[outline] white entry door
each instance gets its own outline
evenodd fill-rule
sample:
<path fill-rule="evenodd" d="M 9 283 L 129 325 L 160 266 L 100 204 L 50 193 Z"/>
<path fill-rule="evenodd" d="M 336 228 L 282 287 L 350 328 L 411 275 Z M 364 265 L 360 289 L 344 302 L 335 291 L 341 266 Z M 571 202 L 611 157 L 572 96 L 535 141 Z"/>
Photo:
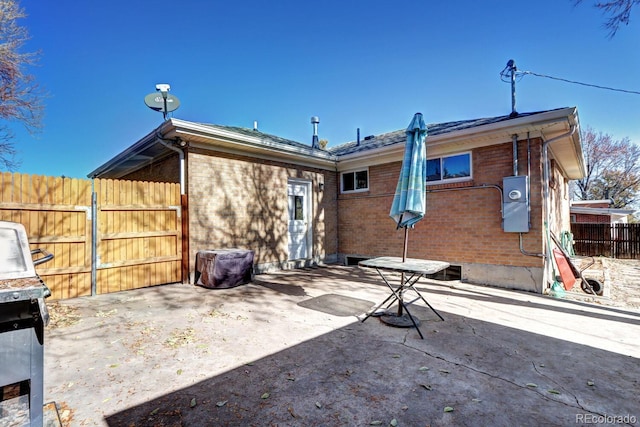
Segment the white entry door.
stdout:
<path fill-rule="evenodd" d="M 310 182 L 296 181 L 288 181 L 288 207 L 289 215 L 288 232 L 289 242 L 288 247 L 290 260 L 301 259 L 309 258 L 309 242 L 311 237 L 310 216 Z"/>

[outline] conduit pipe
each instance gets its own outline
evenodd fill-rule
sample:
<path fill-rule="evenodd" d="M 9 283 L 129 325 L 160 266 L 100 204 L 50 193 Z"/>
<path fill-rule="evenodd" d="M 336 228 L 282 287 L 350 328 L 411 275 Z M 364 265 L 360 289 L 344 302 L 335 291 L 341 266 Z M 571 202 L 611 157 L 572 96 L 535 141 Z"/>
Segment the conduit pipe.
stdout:
<path fill-rule="evenodd" d="M 171 149 L 179 154 L 180 166 L 180 189 L 181 195 L 185 195 L 185 157 L 183 149 L 179 148 L 174 145 L 175 141 L 163 139 L 162 135 L 158 132 L 156 132 L 156 136 L 161 144 L 167 148 Z"/>
<path fill-rule="evenodd" d="M 535 253 L 526 251 L 523 246 L 523 233 L 519 233 L 519 245 L 520 251 L 523 255 L 530 256 L 545 258 L 547 256 L 543 253 Z"/>
<path fill-rule="evenodd" d="M 503 193 L 502 189 L 499 185 L 493 184 L 482 184 L 473 186 L 466 187 L 462 187 L 450 188 L 431 190 L 426 190 L 427 193 L 438 192 L 456 191 L 463 190 L 490 188 L 496 189 L 499 193 L 501 202 L 500 204 L 501 208 L 501 220 L 504 219 L 504 213 L 502 209 L 503 203 Z"/>
<path fill-rule="evenodd" d="M 528 185 L 528 193 L 531 194 L 531 153 L 530 136 L 530 132 L 527 132 L 527 175 L 529 176 Z M 547 256 L 543 253 L 539 253 L 529 252 L 524 249 L 523 244 L 523 233 L 519 233 L 519 247 L 520 251 L 523 255 L 530 256 L 545 258 Z M 531 205 L 529 202 L 528 207 L 528 215 L 529 227 L 531 227 Z"/>
<path fill-rule="evenodd" d="M 512 136 L 513 154 L 513 176 L 518 176 L 518 149 L 517 138 L 517 134 L 513 134 Z"/>

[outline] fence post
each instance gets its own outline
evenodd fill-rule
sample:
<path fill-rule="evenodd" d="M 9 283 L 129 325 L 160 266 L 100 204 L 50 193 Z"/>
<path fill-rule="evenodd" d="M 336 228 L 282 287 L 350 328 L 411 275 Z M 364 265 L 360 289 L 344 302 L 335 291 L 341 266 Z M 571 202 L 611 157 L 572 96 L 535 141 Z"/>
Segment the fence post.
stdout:
<path fill-rule="evenodd" d="M 97 193 L 95 192 L 94 185 L 95 180 L 92 179 L 91 209 L 92 226 L 91 233 L 91 295 L 94 296 L 97 294 Z"/>

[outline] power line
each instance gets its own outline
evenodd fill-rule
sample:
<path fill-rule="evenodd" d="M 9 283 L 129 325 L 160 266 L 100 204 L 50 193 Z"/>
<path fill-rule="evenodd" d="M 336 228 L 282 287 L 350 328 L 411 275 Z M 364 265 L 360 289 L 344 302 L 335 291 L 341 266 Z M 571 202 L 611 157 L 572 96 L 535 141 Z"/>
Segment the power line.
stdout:
<path fill-rule="evenodd" d="M 616 88 L 592 84 L 556 77 L 533 72 L 529 71 L 520 71 L 518 70 L 514 72 L 521 77 L 525 75 L 530 75 L 556 80 L 579 85 L 601 89 L 632 94 L 640 95 L 640 91 L 636 91 Z M 500 76 L 503 77 L 504 69 Z"/>

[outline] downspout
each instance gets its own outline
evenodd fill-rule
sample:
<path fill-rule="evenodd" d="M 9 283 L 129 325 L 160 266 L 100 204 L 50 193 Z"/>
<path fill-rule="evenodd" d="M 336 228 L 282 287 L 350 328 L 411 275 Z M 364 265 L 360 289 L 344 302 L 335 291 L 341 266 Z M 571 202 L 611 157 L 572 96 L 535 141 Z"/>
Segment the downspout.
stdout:
<path fill-rule="evenodd" d="M 545 229 L 546 244 L 545 269 L 545 273 L 548 268 L 548 262 L 550 262 L 552 258 L 551 254 L 550 239 L 550 221 L 551 217 L 550 210 L 549 191 L 550 171 L 548 155 L 548 146 L 552 143 L 560 139 L 572 136 L 576 130 L 576 125 L 570 124 L 570 130 L 564 134 L 555 137 L 549 140 L 543 142 L 542 148 L 543 164 L 543 208 Z"/>
<path fill-rule="evenodd" d="M 165 140 L 159 132 L 156 132 L 156 136 L 161 144 L 167 148 L 178 153 L 180 164 L 180 188 L 181 200 L 180 204 L 181 214 L 182 242 L 182 253 L 181 274 L 183 283 L 189 283 L 190 279 L 189 237 L 188 197 L 185 190 L 186 185 L 185 180 L 185 157 L 184 150 L 174 145 L 177 142 L 173 140 Z M 178 138 L 178 142 L 183 143 Z"/>
<path fill-rule="evenodd" d="M 529 177 L 528 182 L 528 186 L 527 190 L 529 195 L 531 194 L 531 151 L 530 136 L 530 132 L 527 132 L 527 176 Z M 528 207 L 528 214 L 529 230 L 531 227 L 531 205 L 529 202 Z"/>
<path fill-rule="evenodd" d="M 340 202 L 339 198 L 341 186 L 341 176 L 338 170 L 337 157 L 335 161 L 334 161 L 336 177 L 337 186 L 335 196 L 335 202 L 336 230 L 336 260 L 340 259 L 340 234 L 339 219 L 340 221 L 339 212 L 339 202 Z M 359 135 L 359 129 L 358 132 Z"/>
<path fill-rule="evenodd" d="M 172 143 L 175 141 L 170 141 L 163 139 L 161 134 L 158 132 L 156 132 L 156 136 L 161 144 L 167 148 L 171 149 L 179 154 L 180 166 L 180 187 L 181 195 L 185 195 L 185 159 L 184 150 L 177 147 Z"/>

